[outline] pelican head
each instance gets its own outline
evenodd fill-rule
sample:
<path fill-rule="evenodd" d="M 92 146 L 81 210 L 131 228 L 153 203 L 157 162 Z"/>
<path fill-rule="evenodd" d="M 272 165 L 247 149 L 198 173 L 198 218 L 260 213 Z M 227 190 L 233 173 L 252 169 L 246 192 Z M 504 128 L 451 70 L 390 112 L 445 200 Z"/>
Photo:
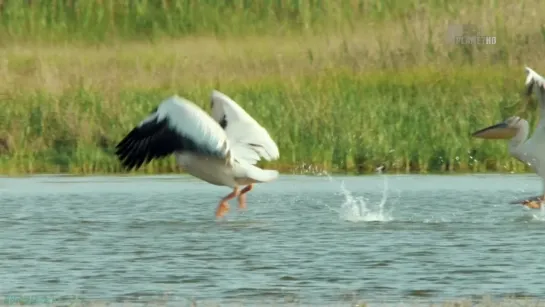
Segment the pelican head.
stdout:
<path fill-rule="evenodd" d="M 517 116 L 512 116 L 501 122 L 477 131 L 472 134 L 473 137 L 488 139 L 510 139 L 516 136 L 518 132 L 521 128 L 521 118 Z"/>

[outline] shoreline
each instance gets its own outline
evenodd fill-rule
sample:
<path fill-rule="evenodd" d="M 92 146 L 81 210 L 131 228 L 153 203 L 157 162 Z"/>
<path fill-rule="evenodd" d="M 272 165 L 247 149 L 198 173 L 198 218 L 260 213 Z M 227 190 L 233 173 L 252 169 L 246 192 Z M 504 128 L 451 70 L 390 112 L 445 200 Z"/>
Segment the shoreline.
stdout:
<path fill-rule="evenodd" d="M 538 176 L 532 172 L 520 172 L 516 173 L 510 172 L 453 172 L 417 173 L 390 173 L 386 172 L 380 173 L 368 173 L 360 174 L 352 172 L 332 172 L 322 171 L 320 172 L 280 172 L 280 176 L 302 176 L 325 177 L 329 176 L 334 177 L 353 177 L 388 176 L 471 176 Z M 52 178 L 59 177 L 70 177 L 82 178 L 105 177 L 131 178 L 146 177 L 180 177 L 178 176 L 193 177 L 189 174 L 184 172 L 154 173 L 142 173 L 138 172 L 128 173 L 119 173 L 92 173 L 88 174 L 66 173 L 36 173 L 4 174 L 0 173 L 0 178 L 10 179 L 11 178 L 27 178 L 48 177 Z"/>

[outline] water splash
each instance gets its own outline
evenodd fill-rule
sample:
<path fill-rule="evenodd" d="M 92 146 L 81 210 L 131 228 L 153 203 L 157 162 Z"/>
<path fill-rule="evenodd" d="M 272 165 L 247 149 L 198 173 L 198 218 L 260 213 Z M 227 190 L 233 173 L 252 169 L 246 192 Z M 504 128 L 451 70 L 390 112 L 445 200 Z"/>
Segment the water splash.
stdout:
<path fill-rule="evenodd" d="M 535 214 L 532 214 L 534 220 L 541 221 L 545 221 L 545 202 L 542 201 L 541 204 L 541 208 L 539 209 L 539 213 Z"/>
<path fill-rule="evenodd" d="M 340 187 L 342 195 L 345 197 L 344 202 L 338 210 L 332 208 L 328 206 L 330 210 L 337 212 L 342 220 L 354 222 L 362 222 L 378 221 L 383 222 L 392 221 L 393 217 L 391 213 L 393 209 L 386 211 L 385 206 L 387 199 L 388 185 L 387 176 L 383 174 L 384 181 L 384 185 L 381 202 L 376 206 L 370 206 L 364 197 L 358 196 L 353 196 L 351 191 L 345 188 L 343 181 Z M 382 174 L 383 167 L 377 168 L 377 173 Z M 327 175 L 331 183 L 333 180 L 331 176 Z"/>

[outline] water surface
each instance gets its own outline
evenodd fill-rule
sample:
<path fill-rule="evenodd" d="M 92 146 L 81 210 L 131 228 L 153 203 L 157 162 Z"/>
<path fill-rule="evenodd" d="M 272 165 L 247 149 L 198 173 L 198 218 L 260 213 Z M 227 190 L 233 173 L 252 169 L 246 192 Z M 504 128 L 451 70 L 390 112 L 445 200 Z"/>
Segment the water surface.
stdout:
<path fill-rule="evenodd" d="M 254 305 L 259 303 L 346 304 L 360 299 L 369 302 L 394 302 L 424 299 L 429 301 L 485 295 L 511 295 L 545 297 L 545 215 L 538 210 L 530 210 L 508 202 L 541 193 L 541 181 L 535 176 L 505 175 L 422 176 L 387 176 L 387 200 L 383 201 L 384 175 L 357 177 L 283 176 L 276 182 L 258 185 L 248 195 L 248 211 L 238 212 L 234 200 L 226 220 L 218 222 L 213 215 L 219 199 L 230 192 L 229 188 L 213 186 L 188 176 L 119 177 L 90 177 L 44 176 L 24 178 L 0 178 L 0 274 L 0 296 L 53 298 L 59 300 L 76 296 L 85 300 L 146 302 L 164 299 L 175 307 L 188 300 Z"/>

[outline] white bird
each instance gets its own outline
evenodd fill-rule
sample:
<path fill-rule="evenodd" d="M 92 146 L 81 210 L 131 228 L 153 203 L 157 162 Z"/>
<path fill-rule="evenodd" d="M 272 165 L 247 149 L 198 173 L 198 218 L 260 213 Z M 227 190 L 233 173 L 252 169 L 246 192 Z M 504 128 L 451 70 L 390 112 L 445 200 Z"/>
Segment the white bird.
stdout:
<path fill-rule="evenodd" d="M 175 95 L 165 100 L 144 120 L 121 140 L 117 146 L 116 155 L 126 169 L 137 169 L 143 164 L 148 163 L 152 160 L 174 154 L 178 164 L 190 174 L 211 184 L 230 187 L 234 190 L 221 200 L 216 211 L 216 217 L 223 217 L 229 209 L 228 201 L 238 196 L 240 209 L 246 208 L 246 193 L 253 189 L 253 184 L 272 181 L 278 177 L 278 170 L 264 170 L 254 165 L 262 158 L 269 161 L 279 159 L 279 150 L 267 131 L 261 126 L 235 102 L 223 93 L 213 90 L 211 97 L 211 117 L 192 102 Z M 240 191 L 240 185 L 247 185 Z"/>
<path fill-rule="evenodd" d="M 528 97 L 534 92 L 537 96 L 539 103 L 540 119 L 538 125 L 530 139 L 527 139 L 529 134 L 529 124 L 526 120 L 516 116 L 512 116 L 501 122 L 473 133 L 474 137 L 489 139 L 510 139 L 508 147 L 510 154 L 522 162 L 526 164 L 541 178 L 543 185 L 542 195 L 538 196 L 522 201 L 523 204 L 531 208 L 541 208 L 541 203 L 545 198 L 545 79 L 530 68 L 526 67 L 527 78 L 525 83 Z"/>

